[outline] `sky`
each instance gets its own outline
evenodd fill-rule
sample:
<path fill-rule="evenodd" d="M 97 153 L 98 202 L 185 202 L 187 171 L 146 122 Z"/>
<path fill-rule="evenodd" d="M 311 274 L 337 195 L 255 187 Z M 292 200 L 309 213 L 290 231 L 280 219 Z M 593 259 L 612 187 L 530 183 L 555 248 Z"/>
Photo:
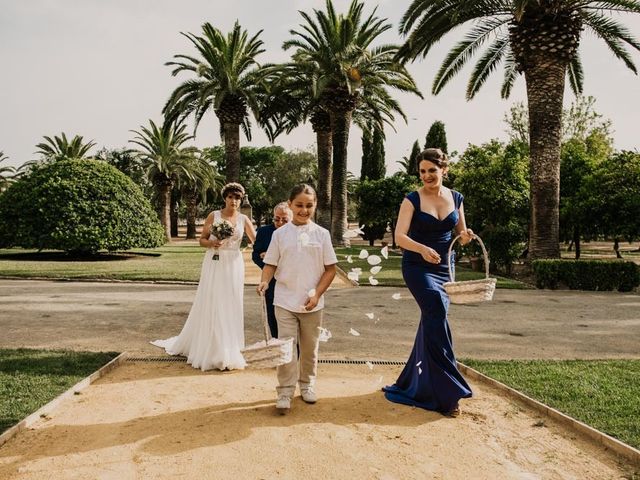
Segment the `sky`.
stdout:
<path fill-rule="evenodd" d="M 202 23 L 208 22 L 227 33 L 236 20 L 252 34 L 261 29 L 266 52 L 257 58 L 260 63 L 287 61 L 291 52 L 282 51 L 282 44 L 302 21 L 299 10 L 310 11 L 324 6 L 323 0 L 113 0 L 0 0 L 0 150 L 10 158 L 2 164 L 18 165 L 35 158 L 36 145 L 44 135 L 79 135 L 96 142 L 98 148 L 131 147 L 132 130 L 148 124 L 148 119 L 161 122 L 161 110 L 170 93 L 187 75 L 171 77 L 171 68 L 164 65 L 174 54 L 195 52 L 192 45 L 180 32 L 200 33 Z M 449 49 L 469 30 L 467 26 L 450 33 L 426 58 L 410 64 L 409 69 L 425 98 L 396 93 L 409 122 L 398 119 L 394 131 L 387 129 L 386 152 L 388 174 L 400 169 L 397 161 L 408 155 L 414 141 L 419 139 L 422 147 L 429 126 L 437 119 L 445 123 L 450 151 L 463 151 L 468 144 L 481 144 L 493 138 L 506 139 L 504 115 L 514 103 L 526 100 L 524 78 L 519 78 L 509 100 L 500 99 L 501 71 L 497 71 L 472 101 L 466 101 L 464 93 L 471 66 L 466 67 L 437 97 L 429 92 L 434 75 Z M 613 122 L 615 148 L 636 149 L 640 147 L 637 126 L 640 122 L 640 78 L 613 57 L 604 43 L 585 32 L 580 48 L 585 74 L 585 94 L 596 97 L 596 110 Z M 410 0 L 366 0 L 367 11 L 378 5 L 378 15 L 389 19 L 393 26 L 381 39 L 382 44 L 402 42 L 397 26 Z M 288 149 L 313 149 L 315 136 L 308 124 L 285 136 L 278 137 L 276 143 Z M 194 144 L 202 147 L 220 144 L 218 121 L 212 111 L 200 124 Z M 361 158 L 361 132 L 353 125 L 349 145 L 349 170 L 359 176 Z M 640 39 L 640 15 L 619 17 L 636 37 Z M 241 145 L 262 146 L 270 144 L 264 134 L 254 125 L 252 142 L 248 143 L 241 136 Z M 346 11 L 349 0 L 334 0 L 337 11 Z M 633 59 L 640 69 L 640 54 L 634 51 Z M 567 90 L 565 104 L 572 102 L 572 94 Z"/>

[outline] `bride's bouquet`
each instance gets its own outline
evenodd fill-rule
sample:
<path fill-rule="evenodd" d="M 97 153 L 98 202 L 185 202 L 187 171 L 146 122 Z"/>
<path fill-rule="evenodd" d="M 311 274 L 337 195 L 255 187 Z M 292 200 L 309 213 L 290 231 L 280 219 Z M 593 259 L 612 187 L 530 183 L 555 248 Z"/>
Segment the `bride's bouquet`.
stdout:
<path fill-rule="evenodd" d="M 234 233 L 234 226 L 227 220 L 222 219 L 213 223 L 210 228 L 210 235 L 215 236 L 218 240 L 222 241 L 226 239 L 231 237 Z M 219 260 L 219 255 L 218 250 L 216 247 L 214 250 L 213 260 Z"/>

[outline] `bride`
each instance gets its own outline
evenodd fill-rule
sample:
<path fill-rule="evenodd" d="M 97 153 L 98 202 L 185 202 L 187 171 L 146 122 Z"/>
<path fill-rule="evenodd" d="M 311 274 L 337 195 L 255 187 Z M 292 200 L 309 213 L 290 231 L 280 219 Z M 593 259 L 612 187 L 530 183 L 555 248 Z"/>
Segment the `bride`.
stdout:
<path fill-rule="evenodd" d="M 245 192 L 243 186 L 237 183 L 229 183 L 223 187 L 222 194 L 225 204 L 224 208 L 210 213 L 205 222 L 199 241 L 201 246 L 207 248 L 202 265 L 201 274 L 195 298 L 188 317 L 179 335 L 165 340 L 155 340 L 151 344 L 165 349 L 168 354 L 186 356 L 188 364 L 203 370 L 217 369 L 221 370 L 242 369 L 245 365 L 245 361 L 240 351 L 244 348 L 244 325 L 243 308 L 244 262 L 239 248 L 244 232 L 251 242 L 255 242 L 255 230 L 249 218 L 240 212 L 240 205 Z M 234 228 L 231 237 L 221 240 L 210 234 L 211 225 L 226 219 Z"/>

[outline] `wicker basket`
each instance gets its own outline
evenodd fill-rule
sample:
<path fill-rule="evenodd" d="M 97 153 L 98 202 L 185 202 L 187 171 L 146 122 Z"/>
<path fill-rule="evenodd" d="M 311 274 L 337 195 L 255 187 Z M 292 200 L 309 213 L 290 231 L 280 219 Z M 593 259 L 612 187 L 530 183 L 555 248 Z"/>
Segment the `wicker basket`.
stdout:
<path fill-rule="evenodd" d="M 444 284 L 444 288 L 450 299 L 451 303 L 458 304 L 466 304 L 492 300 L 496 285 L 496 278 L 489 278 L 489 260 L 486 248 L 480 237 L 476 236 L 473 238 L 479 242 L 483 252 L 485 267 L 485 279 L 456 282 L 454 270 L 452 268 L 452 252 L 453 246 L 460 237 L 458 234 L 451 243 L 448 253 L 448 264 L 450 277 L 451 281 Z"/>
<path fill-rule="evenodd" d="M 257 368 L 271 368 L 291 362 L 293 349 L 293 338 L 277 339 L 271 337 L 267 321 L 266 308 L 266 301 L 264 295 L 262 295 L 262 314 L 261 314 L 264 332 L 264 340 L 251 345 L 241 351 L 244 357 L 248 367 Z"/>

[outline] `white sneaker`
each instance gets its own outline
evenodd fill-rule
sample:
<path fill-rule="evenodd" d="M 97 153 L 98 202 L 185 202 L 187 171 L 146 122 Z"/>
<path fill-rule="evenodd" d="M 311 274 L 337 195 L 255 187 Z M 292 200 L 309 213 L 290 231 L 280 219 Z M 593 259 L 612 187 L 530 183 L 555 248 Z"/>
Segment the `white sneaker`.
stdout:
<path fill-rule="evenodd" d="M 313 404 L 317 402 L 317 397 L 313 387 L 309 386 L 308 387 L 302 388 L 301 391 L 301 395 L 304 402 L 311 404 Z"/>
<path fill-rule="evenodd" d="M 291 404 L 291 397 L 288 396 L 283 394 L 279 394 L 277 398 L 276 404 L 276 408 L 278 412 L 282 415 L 283 415 L 287 414 L 290 410 Z"/>

